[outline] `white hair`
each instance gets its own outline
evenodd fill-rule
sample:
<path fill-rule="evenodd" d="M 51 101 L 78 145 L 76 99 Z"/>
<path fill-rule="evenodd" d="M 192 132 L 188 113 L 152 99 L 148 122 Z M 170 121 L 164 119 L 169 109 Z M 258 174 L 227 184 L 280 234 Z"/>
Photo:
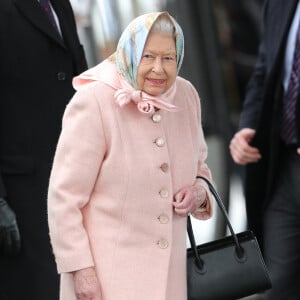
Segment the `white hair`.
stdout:
<path fill-rule="evenodd" d="M 163 14 L 159 16 L 154 23 L 151 28 L 150 33 L 159 33 L 175 37 L 175 32 L 176 30 L 174 25 L 172 21 L 169 16 L 170 15 L 164 14 Z"/>

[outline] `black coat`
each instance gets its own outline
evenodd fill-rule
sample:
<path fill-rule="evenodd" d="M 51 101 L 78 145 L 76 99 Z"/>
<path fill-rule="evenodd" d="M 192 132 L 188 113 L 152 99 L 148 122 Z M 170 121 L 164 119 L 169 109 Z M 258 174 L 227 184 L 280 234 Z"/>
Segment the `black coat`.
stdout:
<path fill-rule="evenodd" d="M 22 241 L 22 251 L 18 258 L 0 257 L 0 300 L 54 300 L 58 299 L 58 277 L 49 241 L 47 222 L 47 191 L 49 175 L 57 141 L 61 130 L 61 121 L 66 105 L 74 93 L 71 83 L 73 77 L 87 68 L 83 49 L 78 38 L 72 9 L 68 0 L 50 0 L 59 20 L 63 39 L 52 26 L 36 0 L 0 0 L 0 161 L 0 197 L 5 197 L 16 214 Z"/>
<path fill-rule="evenodd" d="M 264 33 L 260 47 L 258 60 L 254 71 L 249 83 L 242 113 L 240 127 L 243 128 L 247 127 L 256 129 L 256 134 L 252 144 L 260 149 L 263 158 L 258 163 L 250 164 L 246 167 L 245 186 L 245 192 L 249 226 L 258 236 L 262 242 L 262 221 L 264 212 L 269 202 L 270 196 L 276 180 L 276 174 L 281 171 L 277 168 L 278 164 L 280 145 L 280 122 L 282 107 L 283 90 L 282 79 L 284 62 L 285 48 L 289 31 L 294 15 L 298 1 L 294 0 L 287 1 L 283 0 L 270 0 L 266 2 L 264 9 Z M 297 101 L 297 117 L 298 139 L 300 142 L 300 112 L 299 105 L 300 101 Z"/>

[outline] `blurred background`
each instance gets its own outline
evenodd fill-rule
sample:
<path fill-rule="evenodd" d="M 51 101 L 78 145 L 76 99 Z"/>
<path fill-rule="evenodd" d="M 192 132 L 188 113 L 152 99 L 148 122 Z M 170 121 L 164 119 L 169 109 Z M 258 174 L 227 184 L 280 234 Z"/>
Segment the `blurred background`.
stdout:
<path fill-rule="evenodd" d="M 228 209 L 232 224 L 236 232 L 245 231 L 247 222 L 242 187 L 243 172 L 241 168 L 233 164 L 228 149 L 230 140 L 237 128 L 246 85 L 255 63 L 261 31 L 261 20 L 262 0 L 240 1 L 230 0 L 98 0 L 71 0 L 76 18 L 80 38 L 85 48 L 89 67 L 94 66 L 113 53 L 121 33 L 131 20 L 141 14 L 156 11 L 169 11 L 176 19 L 182 27 L 185 35 L 185 56 L 183 65 L 180 75 L 192 82 L 198 91 L 201 100 L 204 131 L 208 145 L 208 163 L 212 171 L 215 185 L 225 204 Z M 226 232 L 226 227 L 216 208 L 216 213 L 212 219 L 205 222 L 193 220 L 197 243 L 205 242 L 223 236 Z"/>

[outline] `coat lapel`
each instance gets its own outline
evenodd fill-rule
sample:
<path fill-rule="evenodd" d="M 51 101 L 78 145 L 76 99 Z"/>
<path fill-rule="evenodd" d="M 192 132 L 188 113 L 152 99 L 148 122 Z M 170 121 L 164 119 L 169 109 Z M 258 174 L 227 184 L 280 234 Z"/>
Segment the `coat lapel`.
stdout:
<path fill-rule="evenodd" d="M 47 35 L 63 47 L 65 47 L 62 39 L 58 32 L 53 27 L 45 14 L 42 10 L 37 1 L 38 0 L 14 0 L 14 2 L 19 11 L 27 18 L 29 22 L 30 22 L 45 34 Z"/>
<path fill-rule="evenodd" d="M 297 4 L 299 0 L 281 1 L 269 1 L 270 9 L 268 15 L 271 16 L 271 23 L 269 27 L 272 32 L 272 36 L 273 40 L 272 43 L 273 47 L 273 58 L 275 58 L 282 54 L 282 49 L 284 52 L 284 47 L 286 43 L 287 38 L 291 23 L 293 19 Z"/>

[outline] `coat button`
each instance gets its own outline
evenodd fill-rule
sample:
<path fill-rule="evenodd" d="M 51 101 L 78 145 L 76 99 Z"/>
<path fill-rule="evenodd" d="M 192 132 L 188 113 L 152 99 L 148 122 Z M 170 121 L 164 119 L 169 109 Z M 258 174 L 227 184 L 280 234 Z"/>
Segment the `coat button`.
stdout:
<path fill-rule="evenodd" d="M 66 73 L 64 72 L 58 72 L 57 74 L 57 78 L 59 81 L 63 81 L 66 80 Z"/>
<path fill-rule="evenodd" d="M 161 189 L 159 193 L 162 198 L 167 198 L 169 195 L 169 193 L 167 189 L 163 188 L 164 189 Z"/>
<path fill-rule="evenodd" d="M 169 167 L 168 163 L 165 163 L 161 164 L 160 169 L 163 170 L 161 171 L 165 173 L 168 172 L 169 168 Z"/>
<path fill-rule="evenodd" d="M 168 215 L 164 214 L 161 214 L 158 218 L 159 222 L 162 224 L 167 224 L 169 222 L 169 218 Z"/>
<path fill-rule="evenodd" d="M 158 138 L 155 140 L 155 144 L 159 147 L 163 147 L 165 143 L 165 140 L 162 138 Z"/>
<path fill-rule="evenodd" d="M 159 123 L 161 121 L 162 117 L 160 114 L 156 113 L 152 115 L 152 119 L 154 123 Z"/>
<path fill-rule="evenodd" d="M 166 249 L 169 245 L 168 241 L 165 239 L 163 238 L 159 240 L 157 244 L 158 244 L 159 248 L 164 249 Z"/>

